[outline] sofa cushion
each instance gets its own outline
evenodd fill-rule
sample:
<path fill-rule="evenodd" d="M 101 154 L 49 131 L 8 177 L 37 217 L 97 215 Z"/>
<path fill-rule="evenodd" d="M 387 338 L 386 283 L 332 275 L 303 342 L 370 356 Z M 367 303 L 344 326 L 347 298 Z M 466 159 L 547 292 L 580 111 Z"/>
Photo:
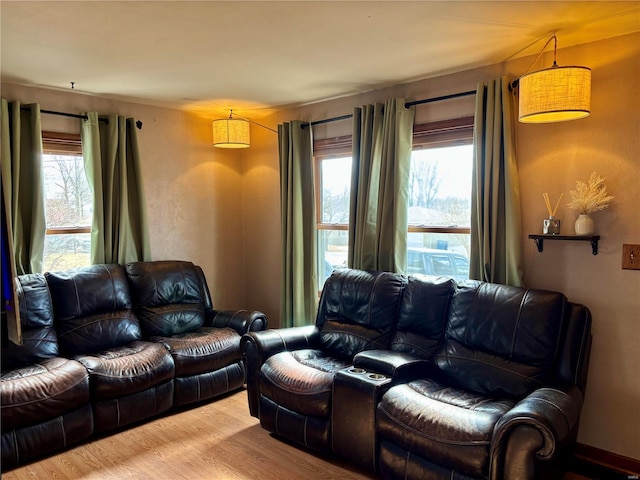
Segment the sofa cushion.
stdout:
<path fill-rule="evenodd" d="M 334 319 L 327 319 L 322 328 L 321 334 L 321 338 L 324 350 L 345 358 L 351 359 L 358 353 L 365 350 L 380 349 L 387 349 L 390 335 L 387 329 L 382 330 L 348 322 L 338 318 Z"/>
<path fill-rule="evenodd" d="M 157 261 L 153 262 L 138 262 L 127 264 L 126 269 L 131 287 L 133 303 L 145 336 L 171 336 L 193 331 L 202 326 L 205 320 L 205 312 L 204 307 L 206 296 L 203 290 L 201 276 L 193 263 L 184 261 Z"/>
<path fill-rule="evenodd" d="M 60 350 L 67 356 L 92 353 L 125 345 L 141 338 L 139 323 L 131 309 L 131 301 L 126 276 L 122 267 L 118 265 L 95 265 L 62 272 L 49 272 L 45 274 L 51 293 Z"/>
<path fill-rule="evenodd" d="M 163 344 L 169 351 L 174 359 L 176 376 L 183 377 L 214 371 L 225 367 L 242 359 L 242 353 L 240 349 L 240 335 L 234 330 L 230 328 L 222 328 L 202 327 L 195 331 L 168 337 L 151 337 L 151 341 Z"/>
<path fill-rule="evenodd" d="M 514 406 L 514 402 L 507 400 L 496 400 L 466 391 L 449 387 L 430 379 L 421 379 L 402 385 L 395 386 L 385 393 L 378 407 L 377 425 L 379 434 L 404 449 L 427 459 L 437 459 L 438 464 L 475 477 L 486 477 L 489 465 L 489 450 L 494 426 L 501 417 Z"/>
<path fill-rule="evenodd" d="M 287 351 L 278 353 L 268 358 L 262 366 L 260 373 L 260 392 L 277 404 L 300 414 L 322 417 L 330 416 L 331 409 L 331 399 L 334 375 L 339 370 L 348 366 L 350 362 L 335 357 L 327 356 L 321 350 L 305 349 L 291 352 Z"/>
<path fill-rule="evenodd" d="M 123 397 L 145 390 L 172 379 L 174 375 L 174 364 L 171 356 L 164 346 L 155 343 L 138 341 L 124 347 L 118 347 L 95 354 L 77 356 L 76 358 L 89 372 L 91 383 L 91 392 L 94 399 L 100 400 Z"/>
<path fill-rule="evenodd" d="M 444 343 L 435 358 L 439 373 L 450 384 L 482 394 L 520 398 L 547 382 L 551 376 L 559 345 L 567 303 L 565 296 L 559 293 L 478 282 L 469 282 L 457 290 L 452 298 Z"/>
<path fill-rule="evenodd" d="M 100 314 L 57 323 L 57 328 L 60 347 L 65 354 L 71 356 L 96 353 L 101 351 L 126 345 L 133 341 L 140 339 L 141 335 L 137 319 L 132 311 L 122 311 L 120 312 Z"/>
<path fill-rule="evenodd" d="M 322 333 L 321 341 L 326 354 L 350 358 L 360 351 L 371 348 L 388 348 L 393 331 L 401 295 L 407 280 L 403 276 L 387 272 L 368 272 L 356 270 L 336 270 L 325 283 L 320 301 L 316 324 Z"/>
<path fill-rule="evenodd" d="M 46 272 L 45 276 L 53 299 L 53 307 L 56 321 L 66 321 L 81 317 L 100 313 L 126 310 L 132 307 L 128 284 L 124 269 L 119 265 L 111 264 L 95 265 L 59 272 Z"/>
<path fill-rule="evenodd" d="M 50 295 L 45 278 L 41 273 L 21 275 L 16 278 L 16 286 L 22 333 L 22 344 L 18 345 L 8 342 L 8 346 L 2 349 L 2 371 L 7 371 L 12 369 L 31 365 L 58 356 L 59 352 L 56 333 L 53 324 L 53 312 Z"/>
<path fill-rule="evenodd" d="M 456 288 L 456 284 L 453 279 L 446 277 L 428 277 L 422 278 L 410 277 L 403 294 L 399 310 L 397 327 L 391 342 L 391 350 L 416 355 L 428 359 L 432 357 L 438 349 L 443 341 L 449 305 L 452 296 Z"/>
<path fill-rule="evenodd" d="M 2 431 L 27 427 L 54 418 L 76 409 L 81 406 L 89 403 L 89 382 L 87 370 L 77 361 L 60 358 L 53 358 L 40 363 L 16 369 L 3 374 L 0 381 L 0 400 Z"/>

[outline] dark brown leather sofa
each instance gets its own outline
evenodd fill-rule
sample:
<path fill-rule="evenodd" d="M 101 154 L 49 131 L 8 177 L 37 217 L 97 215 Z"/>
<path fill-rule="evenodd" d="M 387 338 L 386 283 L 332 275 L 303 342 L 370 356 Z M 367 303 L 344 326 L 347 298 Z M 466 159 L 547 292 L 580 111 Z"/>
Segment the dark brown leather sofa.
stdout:
<path fill-rule="evenodd" d="M 315 326 L 253 332 L 242 337 L 242 348 L 247 360 L 247 386 L 250 411 L 268 431 L 313 450 L 338 454 L 389 479 L 518 479 L 549 478 L 562 473 L 563 464 L 575 443 L 586 380 L 591 341 L 591 318 L 587 307 L 569 302 L 561 293 L 470 281 L 459 284 L 445 277 L 414 278 L 389 273 L 336 270 L 324 285 Z"/>
<path fill-rule="evenodd" d="M 210 293 L 202 270 L 190 262 L 161 261 L 133 263 L 126 265 L 96 265 L 68 271 L 18 276 L 16 280 L 23 337 L 22 346 L 11 345 L 2 349 L 2 375 L 0 383 L 3 470 L 79 442 L 99 433 L 113 431 L 158 415 L 175 407 L 203 401 L 239 388 L 244 384 L 245 369 L 240 348 L 240 337 L 246 332 L 265 329 L 267 319 L 262 313 L 253 311 L 215 311 L 212 307 Z"/>

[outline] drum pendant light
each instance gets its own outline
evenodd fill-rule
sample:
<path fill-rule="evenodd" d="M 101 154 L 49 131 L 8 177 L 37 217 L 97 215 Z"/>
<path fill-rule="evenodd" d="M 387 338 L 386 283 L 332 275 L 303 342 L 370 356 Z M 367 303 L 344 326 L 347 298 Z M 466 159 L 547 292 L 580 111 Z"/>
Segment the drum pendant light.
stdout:
<path fill-rule="evenodd" d="M 545 45 L 536 59 L 537 60 L 551 40 L 554 40 L 554 61 L 552 67 L 523 75 L 519 79 L 519 121 L 523 123 L 544 123 L 557 122 L 583 118 L 590 114 L 591 81 L 591 71 L 588 67 L 575 66 L 559 67 L 556 61 L 557 40 L 555 32 Z"/>
<path fill-rule="evenodd" d="M 246 120 L 231 117 L 233 114 L 232 109 L 228 118 L 215 120 L 213 122 L 213 146 L 221 148 L 246 148 L 250 146 L 250 123 Z"/>

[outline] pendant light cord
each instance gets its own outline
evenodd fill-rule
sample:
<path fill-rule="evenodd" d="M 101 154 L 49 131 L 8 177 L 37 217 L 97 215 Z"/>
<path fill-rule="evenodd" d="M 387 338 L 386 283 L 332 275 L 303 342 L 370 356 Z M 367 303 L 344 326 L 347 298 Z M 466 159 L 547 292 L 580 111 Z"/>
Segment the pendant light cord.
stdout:
<path fill-rule="evenodd" d="M 235 114 L 237 118 L 246 121 L 251 124 L 254 124 L 261 127 L 271 131 L 275 133 L 278 133 L 278 131 L 254 121 Z M 232 111 L 231 109 L 229 118 L 231 119 Z"/>
<path fill-rule="evenodd" d="M 554 59 L 552 67 L 556 67 L 557 65 L 556 59 L 557 45 L 557 37 L 555 31 L 554 31 L 551 37 L 547 41 L 535 59 L 523 75 L 529 73 L 533 67 L 537 62 L 543 54 L 545 49 L 553 39 L 554 41 Z"/>
<path fill-rule="evenodd" d="M 544 52 L 545 49 L 553 39 L 554 41 L 554 58 L 552 68 L 557 66 L 556 56 L 557 52 L 557 38 L 556 33 L 554 30 L 552 34 L 548 39 L 534 60 L 524 74 L 517 78 L 512 82 L 510 86 L 514 96 L 519 85 L 519 81 L 521 77 L 527 74 L 531 71 L 533 67 L 538 61 Z"/>

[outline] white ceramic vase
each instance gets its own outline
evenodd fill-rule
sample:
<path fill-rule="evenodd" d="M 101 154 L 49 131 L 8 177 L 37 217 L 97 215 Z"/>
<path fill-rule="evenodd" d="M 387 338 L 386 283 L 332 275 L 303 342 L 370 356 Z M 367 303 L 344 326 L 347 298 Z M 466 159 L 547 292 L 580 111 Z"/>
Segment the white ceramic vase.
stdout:
<path fill-rule="evenodd" d="M 584 236 L 593 235 L 595 232 L 595 225 L 593 219 L 587 214 L 580 214 L 575 222 L 575 234 L 579 236 Z"/>

